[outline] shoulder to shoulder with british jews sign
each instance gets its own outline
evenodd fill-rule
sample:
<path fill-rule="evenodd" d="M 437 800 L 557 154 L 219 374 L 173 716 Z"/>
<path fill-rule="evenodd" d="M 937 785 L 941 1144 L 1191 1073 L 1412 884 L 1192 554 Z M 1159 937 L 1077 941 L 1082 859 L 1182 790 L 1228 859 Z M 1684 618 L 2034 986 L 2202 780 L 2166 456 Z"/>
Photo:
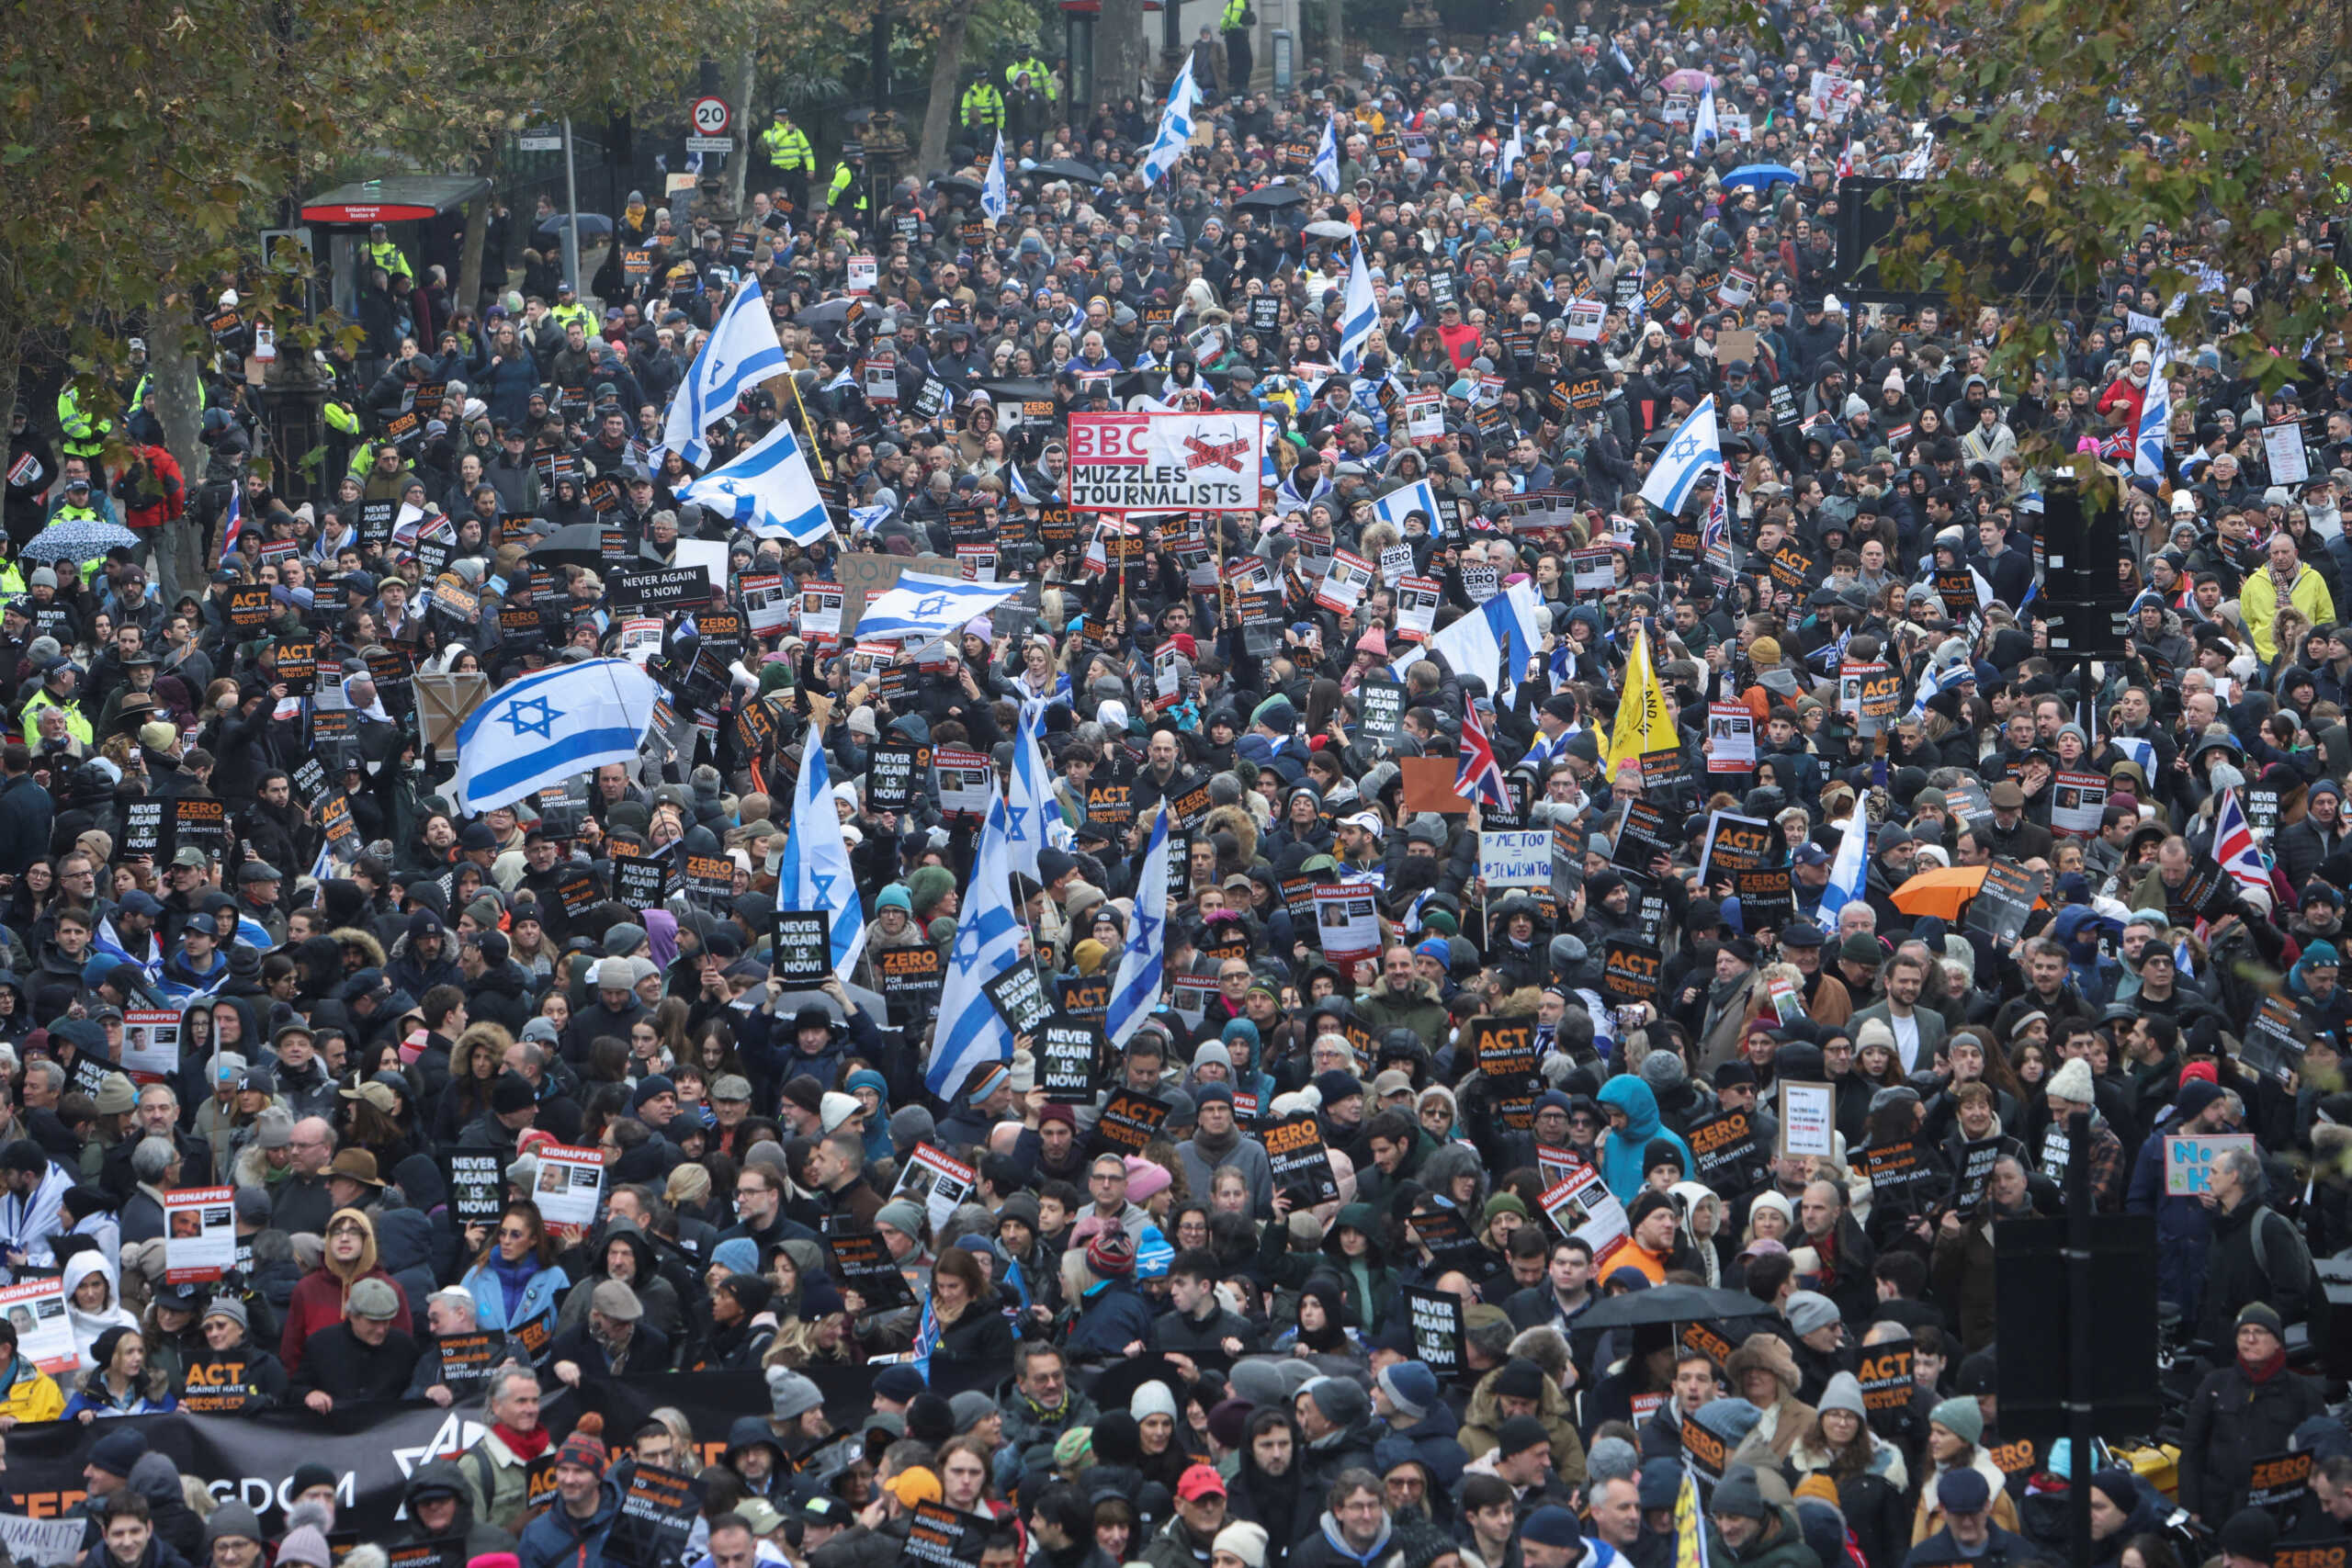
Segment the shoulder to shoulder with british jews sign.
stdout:
<path fill-rule="evenodd" d="M 1153 511 L 1232 512 L 1255 510 L 1261 505 L 1260 418 L 1254 412 L 1192 414 L 1134 412 L 1070 415 L 1069 502 L 1073 510 L 1101 512 Z"/>

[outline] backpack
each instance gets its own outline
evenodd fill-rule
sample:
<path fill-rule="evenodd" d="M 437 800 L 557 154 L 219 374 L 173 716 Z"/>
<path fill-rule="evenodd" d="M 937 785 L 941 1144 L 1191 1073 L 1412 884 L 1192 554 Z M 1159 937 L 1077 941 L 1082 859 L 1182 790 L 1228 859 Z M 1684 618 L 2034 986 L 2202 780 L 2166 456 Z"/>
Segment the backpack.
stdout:
<path fill-rule="evenodd" d="M 2305 1293 L 2306 1310 L 2305 1323 L 2312 1348 L 2324 1349 L 2328 1317 L 2323 1285 L 2311 1255 L 2298 1227 L 2286 1218 L 2262 1204 L 2249 1224 L 2249 1237 L 2255 1262 L 2266 1283 L 2275 1282 L 2277 1277 L 2272 1274 L 2265 1237 L 2269 1219 L 2275 1218 L 2286 1223 L 2290 1254 L 2281 1259 L 2282 1267 L 2300 1273 Z"/>

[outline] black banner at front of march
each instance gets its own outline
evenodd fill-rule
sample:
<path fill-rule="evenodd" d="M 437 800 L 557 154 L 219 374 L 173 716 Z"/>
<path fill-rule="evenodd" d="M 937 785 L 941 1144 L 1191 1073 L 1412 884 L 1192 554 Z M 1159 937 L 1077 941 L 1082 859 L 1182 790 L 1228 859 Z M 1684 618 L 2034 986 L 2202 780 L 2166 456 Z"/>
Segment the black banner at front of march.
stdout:
<path fill-rule="evenodd" d="M 818 987 L 835 972 L 830 935 L 831 915 L 829 910 L 778 911 L 774 940 L 772 976 L 790 988 Z"/>
<path fill-rule="evenodd" d="M 1032 1034 L 1037 1026 L 1054 1013 L 1054 1005 L 1036 969 L 1027 963 L 1018 963 L 982 984 L 982 988 L 1000 1015 L 1016 1036 Z"/>
<path fill-rule="evenodd" d="M 1069 1104 L 1091 1102 L 1095 1092 L 1095 1077 L 1103 1038 L 1101 1021 L 1076 1018 L 1058 1013 L 1040 1024 L 1034 1047 L 1038 1086 L 1045 1090 L 1048 1102 Z"/>
<path fill-rule="evenodd" d="M 1453 1292 L 1408 1286 L 1402 1290 L 1411 1325 L 1415 1357 L 1442 1379 L 1457 1375 L 1463 1369 L 1463 1344 L 1465 1335 L 1464 1305 Z"/>
<path fill-rule="evenodd" d="M 684 1560 L 693 1526 L 699 1512 L 703 1488 L 698 1481 L 676 1472 L 650 1466 L 635 1466 L 601 1551 L 604 1560 L 634 1568 L 670 1568 Z"/>
<path fill-rule="evenodd" d="M 1140 1156 L 1148 1145 L 1158 1136 L 1171 1109 L 1165 1100 L 1123 1089 L 1110 1096 L 1093 1132 L 1093 1152 Z"/>
<path fill-rule="evenodd" d="M 1276 1190 L 1288 1190 L 1308 1204 L 1335 1200 L 1340 1195 L 1317 1118 L 1310 1113 L 1293 1116 L 1262 1130 L 1262 1139 L 1272 1170 L 1272 1184 Z"/>
<path fill-rule="evenodd" d="M 873 1313 L 912 1304 L 914 1296 L 879 1233 L 834 1235 L 825 1239 L 832 1256 L 837 1280 L 844 1290 L 854 1290 L 863 1298 L 864 1311 Z"/>
<path fill-rule="evenodd" d="M 2047 886 L 2046 873 L 2028 871 L 2016 861 L 2001 857 L 1987 866 L 1984 884 L 1971 904 L 1964 925 L 1989 933 L 1996 944 L 2014 942 L 2021 934 L 2032 910 Z"/>

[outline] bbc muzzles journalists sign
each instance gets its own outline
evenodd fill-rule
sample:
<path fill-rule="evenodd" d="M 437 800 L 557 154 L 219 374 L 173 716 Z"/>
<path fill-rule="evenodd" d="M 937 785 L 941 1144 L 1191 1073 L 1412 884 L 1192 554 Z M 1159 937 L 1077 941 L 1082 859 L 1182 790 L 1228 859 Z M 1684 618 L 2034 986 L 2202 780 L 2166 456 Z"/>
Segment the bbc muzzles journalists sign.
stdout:
<path fill-rule="evenodd" d="M 1069 502 L 1078 512 L 1247 512 L 1261 506 L 1261 445 L 1264 435 L 1258 413 L 1136 413 L 1072 414 L 1069 418 Z"/>

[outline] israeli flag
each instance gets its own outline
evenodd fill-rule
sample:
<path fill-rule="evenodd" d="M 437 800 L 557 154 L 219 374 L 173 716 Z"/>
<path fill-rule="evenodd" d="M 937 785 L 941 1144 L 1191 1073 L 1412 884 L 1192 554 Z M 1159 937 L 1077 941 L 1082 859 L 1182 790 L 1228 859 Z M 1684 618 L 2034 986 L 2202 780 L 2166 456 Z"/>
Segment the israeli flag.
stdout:
<path fill-rule="evenodd" d="M 1184 152 L 1194 129 L 1193 113 L 1200 97 L 1193 81 L 1192 62 L 1189 56 L 1171 86 L 1154 141 L 1145 154 L 1141 167 L 1147 185 L 1157 183 L 1168 175 Z"/>
<path fill-rule="evenodd" d="M 1038 859 L 1049 823 L 1060 820 L 1054 800 L 1051 770 L 1045 759 L 1038 738 L 1047 703 L 1041 701 L 1025 706 L 1013 747 L 1007 808 L 1006 838 L 1008 868 L 1042 883 Z"/>
<path fill-rule="evenodd" d="M 1164 798 L 1156 815 L 1134 901 L 1134 910 L 1110 998 L 1105 1022 L 1105 1038 L 1115 1050 L 1123 1045 L 1159 1008 L 1165 977 L 1165 929 L 1169 855 L 1169 814 Z"/>
<path fill-rule="evenodd" d="M 1973 666 L 1964 659 L 1940 668 L 1932 665 L 1922 673 L 1909 716 L 1916 721 L 1924 718 L 1931 699 L 1976 677 Z"/>
<path fill-rule="evenodd" d="M 985 1062 L 1010 1062 L 1014 1049 L 1012 1032 L 980 987 L 1018 963 L 1023 927 L 1012 904 L 1006 840 L 1009 816 L 1002 796 L 993 793 L 968 891 L 947 961 L 925 1083 L 932 1094 L 944 1100 L 953 1095 L 974 1066 Z"/>
<path fill-rule="evenodd" d="M 729 304 L 671 401 L 662 444 L 667 450 L 680 453 L 691 467 L 707 467 L 713 455 L 704 434 L 709 425 L 725 417 L 745 391 L 788 368 L 758 280 L 750 278 Z"/>
<path fill-rule="evenodd" d="M 1695 409 L 1668 438 L 1639 495 L 1669 517 L 1678 515 L 1699 479 L 1724 466 L 1713 397 L 1702 397 Z"/>
<path fill-rule="evenodd" d="M 1694 115 L 1692 126 L 1692 149 L 1694 154 L 1700 153 L 1710 142 L 1721 140 L 1713 91 L 1711 84 L 1704 91 Z"/>
<path fill-rule="evenodd" d="M 458 731 L 458 766 L 451 789 L 462 811 L 486 812 L 608 762 L 634 761 L 661 692 L 652 677 L 628 660 L 605 659 L 552 668 L 504 685 L 469 716 Z"/>
<path fill-rule="evenodd" d="M 1319 144 L 1313 162 L 1312 171 L 1318 183 L 1327 193 L 1335 194 L 1341 188 L 1335 121 L 1327 117 Z"/>
<path fill-rule="evenodd" d="M 1511 178 L 1518 164 L 1525 153 L 1519 113 L 1515 108 L 1513 128 L 1510 137 L 1503 143 L 1499 153 L 1498 189 Z"/>
<path fill-rule="evenodd" d="M 1455 675 L 1474 675 L 1485 682 L 1489 693 L 1499 693 L 1505 704 L 1510 701 L 1520 674 L 1543 646 L 1536 629 L 1537 599 L 1532 582 L 1512 584 L 1470 614 L 1461 616 L 1418 647 L 1408 646 L 1392 663 L 1392 675 L 1401 682 L 1413 663 L 1436 652 Z"/>
<path fill-rule="evenodd" d="M 1832 930 L 1838 911 L 1848 903 L 1859 901 L 1865 897 L 1869 831 L 1866 816 L 1858 804 L 1846 822 L 1820 902 L 1818 924 Z"/>
<path fill-rule="evenodd" d="M 767 537 L 788 537 L 802 545 L 831 540 L 834 528 L 789 423 L 780 421 L 765 437 L 723 468 L 678 490 L 678 495 Z"/>
<path fill-rule="evenodd" d="M 2169 439 L 2170 400 L 2168 378 L 2168 360 L 2159 357 L 2152 369 L 2144 396 L 2142 414 L 2133 440 L 2132 467 L 2135 475 L 2157 479 L 2165 477 Z"/>
<path fill-rule="evenodd" d="M 824 910 L 831 916 L 830 932 L 834 974 L 846 985 L 868 940 L 865 912 L 844 842 L 822 742 L 811 730 L 797 781 L 786 844 L 779 864 L 776 908 L 780 912 Z"/>
<path fill-rule="evenodd" d="M 1377 303 L 1360 241 L 1354 245 L 1340 312 L 1339 367 L 1343 374 L 1356 376 L 1373 341 L 1377 319 Z"/>
<path fill-rule="evenodd" d="M 1374 499 L 1373 505 L 1375 519 L 1392 524 L 1402 532 L 1406 517 L 1416 510 L 1425 514 L 1430 535 L 1442 532 L 1442 520 L 1433 486 L 1424 478 Z"/>
<path fill-rule="evenodd" d="M 969 582 L 910 572 L 902 575 L 897 586 L 868 602 L 856 628 L 861 640 L 914 640 L 925 642 L 950 636 L 973 618 L 985 615 L 1020 592 L 1020 583 Z"/>
<path fill-rule="evenodd" d="M 994 149 L 988 170 L 982 184 L 980 201 L 982 210 L 989 220 L 1001 221 L 1009 209 L 1009 194 L 1002 136 L 1000 129 L 996 136 Z"/>

